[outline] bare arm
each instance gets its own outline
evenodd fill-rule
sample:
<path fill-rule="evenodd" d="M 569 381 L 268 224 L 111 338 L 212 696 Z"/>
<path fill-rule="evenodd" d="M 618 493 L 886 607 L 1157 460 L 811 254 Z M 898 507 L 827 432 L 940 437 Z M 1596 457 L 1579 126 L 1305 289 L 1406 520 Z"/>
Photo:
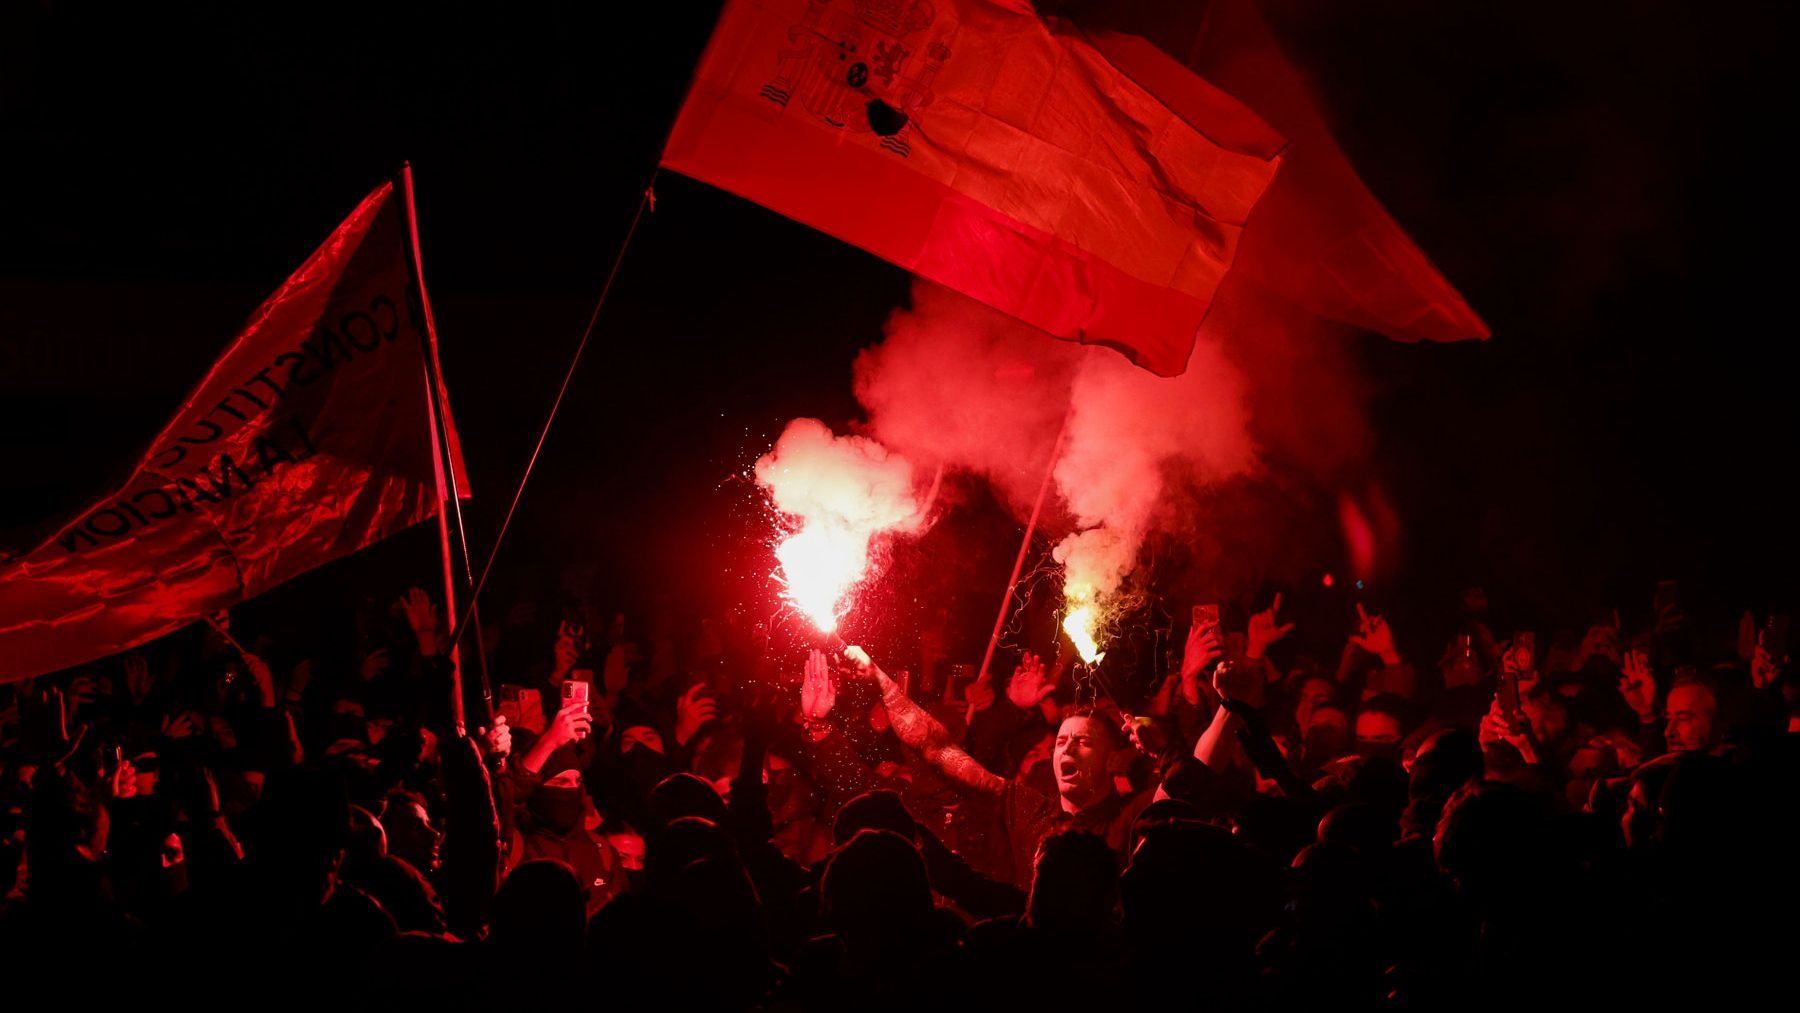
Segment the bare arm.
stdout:
<path fill-rule="evenodd" d="M 902 742 L 953 781 L 981 794 L 997 795 L 1004 789 L 1006 782 L 986 769 L 952 742 L 947 729 L 908 697 L 903 688 L 871 661 L 861 648 L 846 648 L 846 656 L 877 680 L 892 729 Z"/>
<path fill-rule="evenodd" d="M 1193 754 L 1197 760 L 1216 770 L 1228 765 L 1233 754 L 1229 751 L 1236 745 L 1235 732 L 1236 717 L 1226 708 L 1221 706 L 1216 709 L 1210 724 L 1197 741 Z"/>

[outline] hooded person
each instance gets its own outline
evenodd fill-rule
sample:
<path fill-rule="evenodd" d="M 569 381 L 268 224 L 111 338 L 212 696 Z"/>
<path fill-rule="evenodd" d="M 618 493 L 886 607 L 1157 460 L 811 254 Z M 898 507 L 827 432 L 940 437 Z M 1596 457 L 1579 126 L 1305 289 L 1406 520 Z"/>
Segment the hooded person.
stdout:
<path fill-rule="evenodd" d="M 590 917 L 619 895 L 628 884 L 620 858 L 611 843 L 588 826 L 590 807 L 579 770 L 565 769 L 544 780 L 520 801 L 522 812 L 506 855 L 509 869 L 540 859 L 554 859 L 572 870 L 585 893 L 586 914 Z"/>

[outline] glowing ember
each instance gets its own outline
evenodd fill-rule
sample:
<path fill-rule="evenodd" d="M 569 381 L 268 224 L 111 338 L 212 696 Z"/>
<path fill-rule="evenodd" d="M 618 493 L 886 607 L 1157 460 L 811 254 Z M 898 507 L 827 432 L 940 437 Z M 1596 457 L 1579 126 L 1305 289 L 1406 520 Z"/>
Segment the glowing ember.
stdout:
<path fill-rule="evenodd" d="M 851 607 L 850 597 L 871 566 L 871 548 L 881 536 L 916 531 L 921 524 L 920 509 L 912 493 L 911 464 L 869 439 L 853 436 L 838 437 L 818 420 L 800 419 L 789 424 L 773 450 L 757 462 L 754 473 L 774 510 L 782 516 L 775 552 L 788 601 L 825 633 L 832 633 Z"/>
<path fill-rule="evenodd" d="M 1100 619 L 1099 610 L 1091 600 L 1093 593 L 1085 588 L 1071 588 L 1068 592 L 1070 608 L 1061 625 L 1076 648 L 1083 662 L 1091 665 L 1099 661 L 1104 655 L 1096 640 L 1096 632 Z"/>

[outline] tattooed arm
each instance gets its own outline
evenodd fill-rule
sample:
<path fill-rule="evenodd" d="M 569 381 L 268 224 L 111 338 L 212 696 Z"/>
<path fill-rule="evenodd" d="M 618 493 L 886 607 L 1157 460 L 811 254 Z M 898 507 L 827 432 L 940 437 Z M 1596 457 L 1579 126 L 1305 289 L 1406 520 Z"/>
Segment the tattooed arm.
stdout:
<path fill-rule="evenodd" d="M 853 646 L 845 648 L 845 654 L 861 671 L 874 677 L 877 681 L 892 729 L 902 743 L 933 765 L 954 782 L 981 794 L 997 795 L 1004 789 L 1006 782 L 986 769 L 952 742 L 947 729 L 907 696 L 903 688 L 872 662 L 862 648 Z"/>

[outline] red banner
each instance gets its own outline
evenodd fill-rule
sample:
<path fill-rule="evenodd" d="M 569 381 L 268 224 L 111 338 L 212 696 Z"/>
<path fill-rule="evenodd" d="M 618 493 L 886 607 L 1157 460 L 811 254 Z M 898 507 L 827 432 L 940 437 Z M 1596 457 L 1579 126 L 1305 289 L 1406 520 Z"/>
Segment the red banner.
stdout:
<path fill-rule="evenodd" d="M 260 308 L 159 435 L 126 483 L 24 554 L 0 556 L 0 681 L 66 668 L 149 641 L 435 515 L 438 505 L 421 326 L 416 316 L 404 208 L 386 184 L 374 192 Z"/>
<path fill-rule="evenodd" d="M 1244 223 L 1276 173 L 1284 141 L 1244 106 L 1176 66 L 1192 91 L 1206 95 L 1184 119 L 1114 67 L 1072 26 L 996 0 L 909 0 L 874 4 L 847 0 L 729 0 L 717 25 L 663 157 L 664 165 L 762 204 L 1066 339 L 1111 346 L 1157 374 L 1183 372 L 1198 326 L 1233 260 Z"/>
<path fill-rule="evenodd" d="M 1184 58 L 1188 68 L 1244 103 L 1290 140 L 1280 175 L 1252 217 L 1232 275 L 1232 300 L 1249 305 L 1271 293 L 1319 317 L 1378 332 L 1402 341 L 1448 341 L 1487 338 L 1491 331 L 1370 191 L 1335 140 L 1304 78 L 1285 55 L 1251 0 L 1210 0 L 1201 8 L 1175 4 L 1185 14 L 1202 9 L 1197 27 L 1180 27 L 1185 18 L 1148 3 L 1136 23 L 1161 27 L 1158 44 Z M 1174 61 L 1139 38 L 1097 32 L 1092 38 L 1112 62 L 1177 111 L 1186 113 L 1195 102 L 1165 69 Z M 1119 11 L 1102 5 L 1102 12 L 1118 16 Z"/>

